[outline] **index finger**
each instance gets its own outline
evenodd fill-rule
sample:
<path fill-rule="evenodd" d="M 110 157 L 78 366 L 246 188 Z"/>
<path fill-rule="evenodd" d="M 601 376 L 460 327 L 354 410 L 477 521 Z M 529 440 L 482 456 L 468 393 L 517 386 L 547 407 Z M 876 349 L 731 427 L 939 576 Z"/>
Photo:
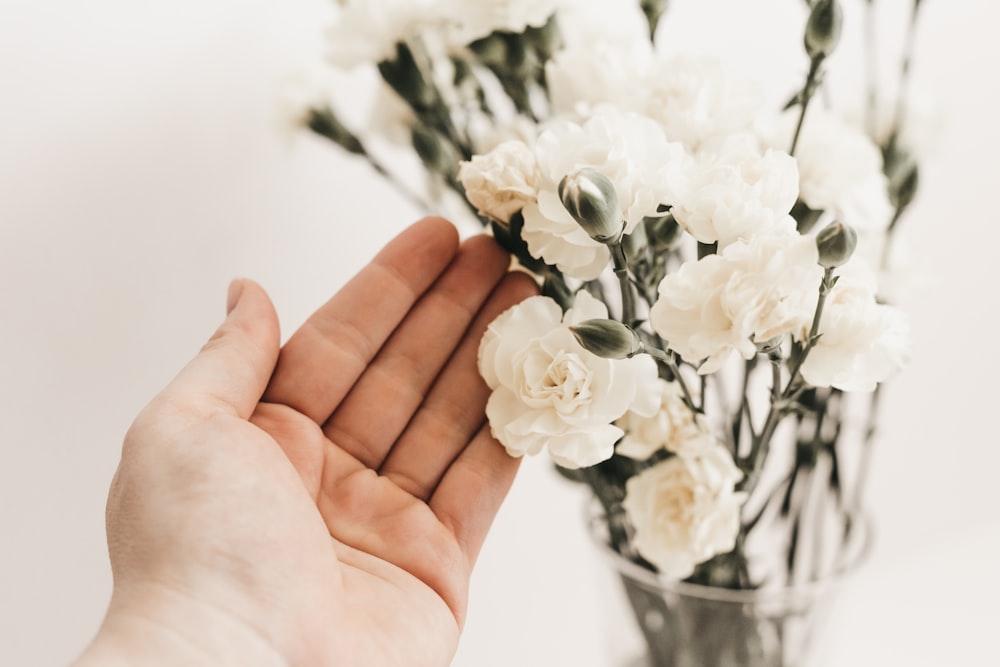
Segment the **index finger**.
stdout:
<path fill-rule="evenodd" d="M 288 405 L 319 423 L 324 422 L 348 392 L 385 342 L 424 292 L 431 286 L 452 260 L 458 249 L 458 233 L 451 224 L 440 218 L 426 218 L 408 228 L 385 246 L 376 257 L 306 321 L 281 350 L 275 371 L 263 397 L 264 401 Z"/>

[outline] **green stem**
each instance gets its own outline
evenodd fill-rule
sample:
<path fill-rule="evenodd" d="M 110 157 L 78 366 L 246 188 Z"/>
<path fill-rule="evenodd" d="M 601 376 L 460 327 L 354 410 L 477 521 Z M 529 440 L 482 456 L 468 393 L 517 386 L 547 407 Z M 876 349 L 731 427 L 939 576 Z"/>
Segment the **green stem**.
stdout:
<path fill-rule="evenodd" d="M 809 353 L 818 340 L 819 328 L 827 297 L 833 286 L 833 268 L 827 268 L 820 286 L 818 302 L 808 337 L 801 353 L 792 365 L 788 381 L 776 400 L 772 399 L 769 411 L 761 431 L 753 440 L 752 448 L 747 460 L 749 471 L 742 485 L 742 489 L 752 493 L 759 480 L 774 431 L 780 421 L 787 413 L 787 404 L 796 392 L 801 368 Z"/>
<path fill-rule="evenodd" d="M 878 385 L 872 395 L 867 416 L 866 427 L 851 500 L 845 509 L 849 525 L 852 516 L 860 512 L 871 466 L 871 459 L 881 396 L 881 385 Z"/>
<path fill-rule="evenodd" d="M 427 201 L 417 194 L 395 175 L 366 151 L 364 154 L 371 167 L 383 178 L 386 179 L 401 196 L 422 211 L 429 211 L 431 207 Z"/>
<path fill-rule="evenodd" d="M 644 353 L 665 364 L 674 376 L 682 391 L 684 401 L 691 411 L 697 415 L 702 413 L 695 403 L 679 368 L 669 352 L 650 346 L 644 344 L 641 353 Z"/>
<path fill-rule="evenodd" d="M 812 58 L 806 81 L 801 94 L 801 109 L 789 153 L 794 156 L 806 114 L 808 106 L 815 92 L 816 81 L 820 71 L 824 56 L 821 54 Z"/>
<path fill-rule="evenodd" d="M 628 262 L 621 240 L 608 244 L 614 268 L 614 272 L 618 279 L 621 291 L 622 307 L 622 322 L 630 327 L 636 324 L 636 309 L 634 289 L 628 274 Z"/>
<path fill-rule="evenodd" d="M 905 113 L 906 97 L 909 86 L 911 68 L 915 43 L 917 21 L 920 5 L 920 0 L 914 0 L 913 6 L 907 31 L 901 65 L 899 89 L 898 90 L 892 132 L 893 140 L 897 137 L 902 125 Z"/>
<path fill-rule="evenodd" d="M 866 126 L 869 136 L 874 138 L 877 132 L 877 110 L 878 106 L 877 87 L 877 64 L 875 44 L 876 28 L 874 5 L 874 0 L 866 0 L 864 23 L 864 49 L 865 73 L 867 93 L 866 116 Z"/>

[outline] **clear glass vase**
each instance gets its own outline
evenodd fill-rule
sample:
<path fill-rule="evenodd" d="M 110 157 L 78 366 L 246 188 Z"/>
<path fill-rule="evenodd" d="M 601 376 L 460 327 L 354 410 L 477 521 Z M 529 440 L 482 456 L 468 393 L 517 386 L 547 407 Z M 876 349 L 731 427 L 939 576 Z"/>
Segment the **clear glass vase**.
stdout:
<path fill-rule="evenodd" d="M 837 591 L 866 558 L 872 538 L 871 523 L 864 520 L 853 530 L 840 567 L 827 578 L 798 585 L 752 590 L 737 590 L 698 585 L 664 578 L 623 557 L 608 546 L 607 529 L 603 516 L 592 516 L 589 522 L 592 536 L 624 594 L 645 645 L 639 655 L 617 663 L 623 667 L 819 667 L 824 664 L 821 647 L 825 626 Z"/>

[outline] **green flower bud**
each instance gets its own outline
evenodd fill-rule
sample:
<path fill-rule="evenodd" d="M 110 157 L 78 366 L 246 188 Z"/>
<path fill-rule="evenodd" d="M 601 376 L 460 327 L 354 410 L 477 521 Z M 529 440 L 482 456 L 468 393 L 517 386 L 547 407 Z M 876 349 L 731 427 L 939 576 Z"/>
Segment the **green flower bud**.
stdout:
<path fill-rule="evenodd" d="M 898 167 L 897 172 L 890 177 L 890 200 L 897 209 L 902 210 L 909 206 L 912 202 L 917 192 L 919 184 L 919 174 L 918 165 L 912 161 Z"/>
<path fill-rule="evenodd" d="M 587 167 L 566 176 L 559 182 L 558 193 L 564 206 L 577 223 L 596 241 L 606 244 L 615 244 L 620 241 L 624 230 L 624 225 L 619 208 L 617 195 L 613 185 L 609 179 L 597 170 Z"/>
<path fill-rule="evenodd" d="M 365 156 L 366 151 L 356 136 L 342 124 L 331 108 L 325 107 L 318 109 L 311 109 L 306 117 L 306 125 L 312 132 L 329 139 L 351 153 Z"/>
<path fill-rule="evenodd" d="M 584 349 L 602 358 L 617 359 L 627 359 L 643 351 L 643 344 L 637 333 L 631 328 L 617 321 L 606 319 L 591 319 L 569 328 L 576 339 Z"/>
<path fill-rule="evenodd" d="M 816 242 L 819 254 L 819 265 L 830 270 L 846 263 L 853 253 L 857 245 L 857 232 L 851 227 L 841 222 L 835 222 L 822 229 L 816 236 Z"/>
<path fill-rule="evenodd" d="M 809 56 L 814 59 L 829 56 L 836 47 L 841 35 L 843 19 L 843 12 L 837 0 L 818 0 L 813 5 L 807 22 L 804 39 L 805 48 Z"/>
<path fill-rule="evenodd" d="M 640 7 L 647 21 L 649 29 L 649 35 L 652 42 L 655 35 L 658 24 L 667 7 L 668 0 L 640 0 Z"/>
<path fill-rule="evenodd" d="M 434 88 L 427 83 L 416 61 L 412 52 L 405 43 L 399 41 L 396 45 L 396 53 L 395 58 L 384 60 L 378 63 L 378 69 L 383 80 L 411 106 L 417 112 L 423 112 L 434 107 L 436 103 Z"/>

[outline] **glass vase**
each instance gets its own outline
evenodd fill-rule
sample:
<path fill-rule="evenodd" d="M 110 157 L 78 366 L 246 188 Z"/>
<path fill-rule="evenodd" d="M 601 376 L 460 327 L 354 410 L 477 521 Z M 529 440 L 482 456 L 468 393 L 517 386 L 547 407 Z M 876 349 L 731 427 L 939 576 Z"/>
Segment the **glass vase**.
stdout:
<path fill-rule="evenodd" d="M 624 595 L 645 646 L 639 655 L 616 663 L 622 667 L 819 667 L 824 665 L 821 647 L 826 623 L 838 589 L 865 560 L 872 538 L 870 521 L 860 521 L 845 545 L 845 556 L 840 567 L 823 579 L 795 585 L 751 590 L 738 590 L 700 585 L 664 578 L 622 556 L 608 546 L 607 529 L 603 517 L 592 517 L 589 522 L 591 535 Z"/>

